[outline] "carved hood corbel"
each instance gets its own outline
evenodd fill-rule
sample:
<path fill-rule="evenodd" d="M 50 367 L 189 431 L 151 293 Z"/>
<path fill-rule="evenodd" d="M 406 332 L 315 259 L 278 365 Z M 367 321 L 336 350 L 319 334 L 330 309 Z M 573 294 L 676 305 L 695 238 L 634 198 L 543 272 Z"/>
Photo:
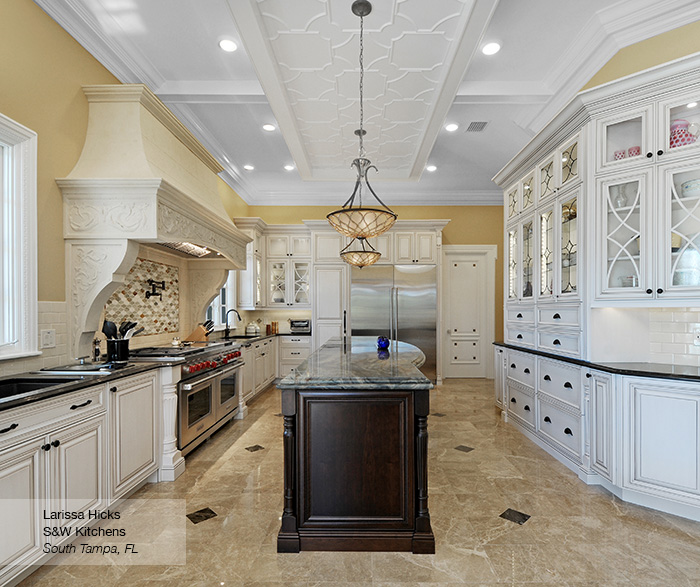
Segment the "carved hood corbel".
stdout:
<path fill-rule="evenodd" d="M 252 240 L 237 229 L 225 211 L 218 192 L 218 177 L 221 167 L 147 87 L 140 85 L 86 86 L 84 90 L 90 104 L 87 136 L 81 157 L 67 178 L 57 180 L 64 198 L 63 228 L 66 245 L 66 280 L 73 353 L 75 357 L 89 354 L 91 341 L 99 327 L 99 317 L 108 298 L 123 282 L 136 258 L 139 243 L 190 242 L 218 251 L 229 263 L 229 269 L 246 269 L 246 244 Z"/>

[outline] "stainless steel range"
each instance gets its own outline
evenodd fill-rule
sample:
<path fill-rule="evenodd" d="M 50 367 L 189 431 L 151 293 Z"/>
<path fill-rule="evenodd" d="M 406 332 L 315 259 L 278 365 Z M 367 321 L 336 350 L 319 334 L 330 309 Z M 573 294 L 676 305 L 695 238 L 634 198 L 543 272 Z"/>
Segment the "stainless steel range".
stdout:
<path fill-rule="evenodd" d="M 239 409 L 241 378 L 240 368 L 245 364 L 241 358 L 240 345 L 229 342 L 221 343 L 197 343 L 180 347 L 151 347 L 132 350 L 129 358 L 133 360 L 168 361 L 183 359 L 181 366 L 181 379 L 178 385 L 178 425 L 177 429 L 178 447 L 185 456 L 236 415 Z"/>

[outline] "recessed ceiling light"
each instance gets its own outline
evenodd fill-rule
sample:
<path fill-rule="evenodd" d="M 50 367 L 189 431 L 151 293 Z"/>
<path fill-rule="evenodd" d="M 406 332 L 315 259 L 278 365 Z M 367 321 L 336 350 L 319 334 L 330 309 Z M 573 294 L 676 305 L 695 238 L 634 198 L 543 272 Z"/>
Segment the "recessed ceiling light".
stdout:
<path fill-rule="evenodd" d="M 237 50 L 238 46 L 233 40 L 229 39 L 223 39 L 219 41 L 219 45 L 222 50 L 228 52 L 233 52 Z"/>
<path fill-rule="evenodd" d="M 485 45 L 482 49 L 482 53 L 486 55 L 493 55 L 497 53 L 500 49 L 501 48 L 500 44 L 493 42 Z"/>
<path fill-rule="evenodd" d="M 692 102 L 687 104 L 687 108 L 694 108 L 699 104 L 696 102 Z"/>
<path fill-rule="evenodd" d="M 250 171 L 254 170 L 254 166 L 249 164 L 247 164 L 242 167 L 246 170 L 249 171 Z"/>
<path fill-rule="evenodd" d="M 434 165 L 430 165 L 426 166 L 426 171 L 431 172 L 432 172 L 436 171 L 437 167 Z"/>
<path fill-rule="evenodd" d="M 284 166 L 284 169 L 288 171 L 291 171 L 295 169 L 295 166 L 290 164 Z"/>
<path fill-rule="evenodd" d="M 455 132 L 459 127 L 459 125 L 455 123 L 450 123 L 445 126 L 445 130 L 449 132 Z"/>
<path fill-rule="evenodd" d="M 274 125 L 270 124 L 264 124 L 262 127 L 264 131 L 271 132 L 275 130 L 276 130 L 276 127 Z"/>

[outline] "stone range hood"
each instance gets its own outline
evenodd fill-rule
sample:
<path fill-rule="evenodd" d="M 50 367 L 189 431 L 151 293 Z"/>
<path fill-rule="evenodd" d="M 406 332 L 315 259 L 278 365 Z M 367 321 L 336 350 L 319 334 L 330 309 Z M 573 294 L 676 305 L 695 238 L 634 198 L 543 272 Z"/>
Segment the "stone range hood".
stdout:
<path fill-rule="evenodd" d="M 66 273 L 69 331 L 72 338 L 71 347 L 75 357 L 89 355 L 95 332 L 100 330 L 99 319 L 103 308 L 112 293 L 122 284 L 135 261 L 141 243 L 190 242 L 216 250 L 230 263 L 230 269 L 246 269 L 246 244 L 252 240 L 236 228 L 226 213 L 220 198 L 218 173 L 222 171 L 221 166 L 147 87 L 139 84 L 119 85 L 83 86 L 89 105 L 88 129 L 81 156 L 68 177 L 56 180 L 63 194 L 63 228 L 66 251 Z M 221 282 L 221 262 L 211 267 L 217 275 L 211 282 Z M 201 271 L 207 272 L 207 261 L 202 259 Z"/>

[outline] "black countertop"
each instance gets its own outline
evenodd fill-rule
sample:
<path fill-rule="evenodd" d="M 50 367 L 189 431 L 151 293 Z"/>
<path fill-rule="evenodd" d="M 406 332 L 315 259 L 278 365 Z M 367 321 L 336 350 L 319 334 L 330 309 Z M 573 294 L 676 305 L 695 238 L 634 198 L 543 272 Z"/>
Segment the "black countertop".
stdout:
<path fill-rule="evenodd" d="M 593 362 L 554 354 L 546 352 L 517 346 L 498 341 L 493 343 L 494 345 L 561 361 L 597 370 L 619 375 L 681 380 L 700 382 L 700 367 L 660 363 L 638 362 Z"/>
<path fill-rule="evenodd" d="M 99 375 L 88 375 L 77 373 L 73 375 L 56 375 L 49 372 L 27 372 L 0 378 L 0 384 L 9 380 L 24 380 L 33 379 L 56 380 L 65 380 L 66 382 L 7 397 L 0 397 L 0 411 L 7 410 L 93 386 L 102 384 L 151 370 L 170 365 L 172 363 L 162 362 L 138 362 L 114 371 Z M 173 364 L 180 361 L 174 361 Z"/>

